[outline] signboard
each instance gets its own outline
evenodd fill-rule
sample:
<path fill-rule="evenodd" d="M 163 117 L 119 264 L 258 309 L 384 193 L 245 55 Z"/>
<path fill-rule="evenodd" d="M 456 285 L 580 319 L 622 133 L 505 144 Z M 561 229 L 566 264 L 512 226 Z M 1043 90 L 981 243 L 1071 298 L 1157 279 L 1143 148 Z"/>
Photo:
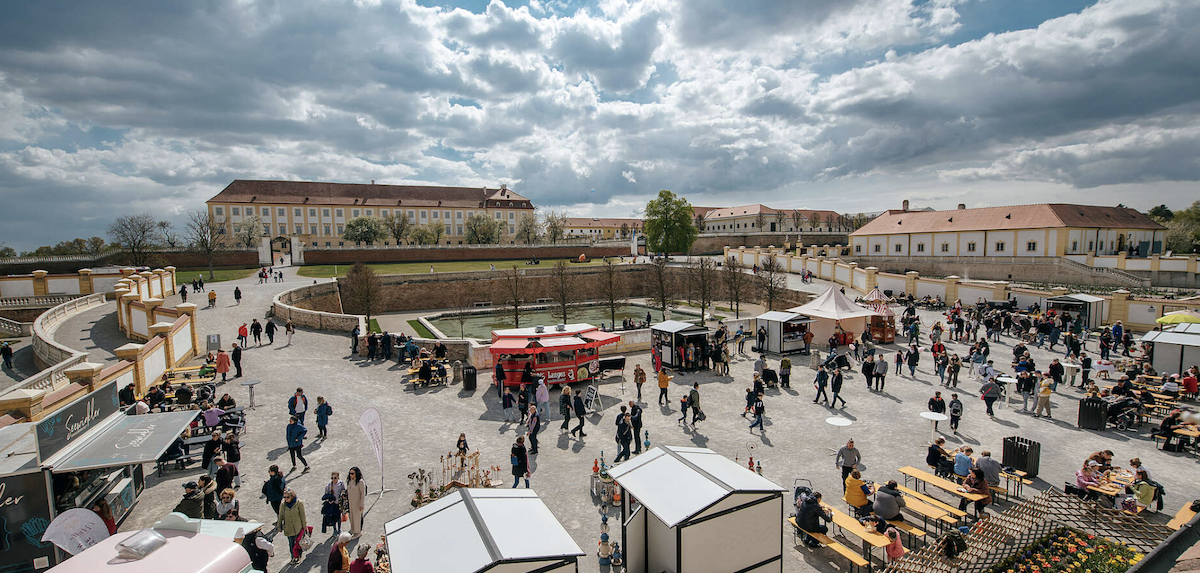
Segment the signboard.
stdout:
<path fill-rule="evenodd" d="M 48 568 L 54 555 L 54 544 L 40 540 L 50 522 L 50 510 L 46 489 L 46 479 L 40 470 L 28 474 L 7 476 L 0 479 L 0 555 L 4 556 L 0 569 L 4 573 L 19 573 Z"/>
<path fill-rule="evenodd" d="M 78 438 L 112 414 L 119 412 L 119 402 L 117 382 L 113 381 L 97 390 L 48 415 L 37 424 L 38 453 L 43 461 L 65 448 L 69 443 Z"/>
<path fill-rule="evenodd" d="M 53 469 L 55 473 L 78 471 L 97 468 L 124 466 L 154 461 L 163 454 L 196 417 L 199 411 L 180 411 L 166 413 L 146 414 L 138 416 L 124 416 L 83 447 L 75 452 L 69 458 L 58 463 Z"/>
<path fill-rule="evenodd" d="M 598 397 L 598 388 L 593 384 L 588 386 L 585 392 L 584 399 L 585 409 L 595 411 L 594 404 Z"/>
<path fill-rule="evenodd" d="M 220 334 L 208 334 L 206 337 L 206 352 L 214 352 L 218 351 L 221 347 L 221 339 Z"/>
<path fill-rule="evenodd" d="M 382 476 L 383 468 L 383 450 L 382 421 L 379 413 L 375 408 L 371 407 L 364 410 L 360 417 L 359 423 L 366 434 L 371 445 L 375 452 L 378 464 Z"/>

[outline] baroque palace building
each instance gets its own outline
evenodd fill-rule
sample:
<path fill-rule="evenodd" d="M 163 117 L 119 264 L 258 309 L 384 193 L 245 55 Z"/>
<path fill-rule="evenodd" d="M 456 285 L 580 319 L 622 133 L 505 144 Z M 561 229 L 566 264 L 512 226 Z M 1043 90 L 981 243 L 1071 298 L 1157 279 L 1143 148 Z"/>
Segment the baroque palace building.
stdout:
<path fill-rule="evenodd" d="M 342 242 L 346 222 L 358 217 L 379 217 L 406 214 L 413 225 L 442 224 L 445 232 L 439 244 L 465 244 L 464 222 L 474 214 L 482 213 L 501 222 L 503 240 L 511 242 L 521 215 L 535 211 L 531 201 L 502 185 L 498 188 L 393 185 L 291 181 L 235 180 L 206 203 L 210 214 L 222 227 L 225 236 L 232 236 L 235 226 L 256 216 L 261 220 L 264 234 L 278 241 L 296 237 L 308 245 L 333 246 Z M 385 243 L 395 242 L 390 237 Z"/>

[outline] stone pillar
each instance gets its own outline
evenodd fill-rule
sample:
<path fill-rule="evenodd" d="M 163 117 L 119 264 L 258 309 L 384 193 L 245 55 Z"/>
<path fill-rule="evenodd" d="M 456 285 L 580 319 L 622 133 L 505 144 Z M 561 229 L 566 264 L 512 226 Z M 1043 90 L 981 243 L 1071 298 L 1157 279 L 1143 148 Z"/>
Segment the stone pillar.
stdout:
<path fill-rule="evenodd" d="M 34 296 L 44 296 L 48 294 L 48 290 L 47 279 L 48 271 L 42 270 L 35 270 L 31 273 L 33 276 L 33 292 Z"/>
<path fill-rule="evenodd" d="M 91 276 L 93 273 L 92 269 L 85 268 L 78 271 L 79 277 L 79 289 L 81 294 L 93 294 L 94 292 Z"/>
<path fill-rule="evenodd" d="M 1126 324 L 1129 329 L 1128 304 L 1128 298 L 1131 293 L 1127 290 L 1123 289 L 1119 289 L 1111 293 L 1110 298 L 1109 313 L 1107 319 L 1108 324 L 1112 324 L 1119 320 Z"/>
<path fill-rule="evenodd" d="M 150 326 L 149 330 L 151 337 L 160 336 L 164 338 L 168 361 L 168 367 L 174 367 L 179 361 L 175 352 L 173 340 L 170 334 L 170 330 L 173 324 L 169 322 L 159 322 Z"/>
<path fill-rule="evenodd" d="M 44 390 L 25 388 L 18 388 L 4 394 L 0 401 L 0 411 L 7 412 L 16 412 L 27 421 L 37 421 L 41 419 L 42 405 L 42 399 L 48 392 Z"/>
<path fill-rule="evenodd" d="M 121 306 L 124 313 L 124 321 L 125 333 L 128 338 L 133 338 L 140 335 L 135 334 L 132 325 L 133 318 L 132 313 L 131 303 L 139 300 L 139 294 L 131 292 L 121 296 Z"/>
<path fill-rule="evenodd" d="M 760 264 L 760 257 L 763 249 L 759 246 L 755 246 L 753 250 L 753 266 L 756 266 Z"/>
<path fill-rule="evenodd" d="M 854 283 L 855 271 L 859 266 L 857 262 L 851 262 L 847 264 L 849 268 L 847 286 L 851 286 L 851 288 L 855 288 Z"/>
<path fill-rule="evenodd" d="M 146 323 L 147 329 L 159 321 L 157 319 L 155 315 L 155 309 L 163 305 L 164 300 L 160 298 L 149 298 L 143 301 L 146 311 Z M 154 333 L 150 332 L 150 337 L 152 337 Z"/>
<path fill-rule="evenodd" d="M 114 291 L 114 295 L 118 305 L 117 315 L 118 321 L 118 327 L 121 332 L 127 332 L 126 311 L 124 307 L 125 301 L 124 297 L 129 294 L 128 288 L 121 288 L 118 286 Z"/>
<path fill-rule="evenodd" d="M 103 368 L 103 364 L 87 362 L 84 362 L 63 371 L 64 376 L 73 383 L 78 383 L 85 387 L 89 393 L 94 391 L 100 383 L 99 375 Z"/>
<path fill-rule="evenodd" d="M 165 298 L 170 294 L 167 289 L 168 285 L 163 276 L 167 272 L 160 268 L 152 271 L 153 275 L 150 280 L 157 282 L 159 286 L 160 298 Z"/>
<path fill-rule="evenodd" d="M 724 248 L 723 246 L 723 256 L 722 260 L 725 262 L 729 262 L 729 253 L 730 249 L 729 246 L 725 246 Z"/>
<path fill-rule="evenodd" d="M 1008 291 L 1010 283 L 1006 281 L 1000 281 L 994 284 L 992 300 L 1008 300 Z"/>
<path fill-rule="evenodd" d="M 133 267 L 126 267 L 119 270 L 121 274 L 126 277 L 130 277 L 134 275 L 136 271 Z"/>
<path fill-rule="evenodd" d="M 1126 269 L 1126 262 L 1128 251 L 1123 250 L 1117 253 L 1116 268 L 1122 270 Z"/>
<path fill-rule="evenodd" d="M 868 292 L 878 287 L 877 277 L 878 271 L 877 267 L 872 266 L 865 269 L 866 275 L 866 285 L 865 287 Z"/>
<path fill-rule="evenodd" d="M 145 345 L 134 343 L 128 343 L 117 348 L 113 351 L 116 356 L 121 359 L 133 363 L 134 367 L 135 395 L 140 396 L 144 396 L 149 387 L 145 378 L 145 371 L 144 364 L 140 356 L 142 350 Z M 158 381 L 150 381 L 152 384 Z"/>
<path fill-rule="evenodd" d="M 178 284 L 177 280 L 176 267 L 172 266 L 166 266 L 163 270 L 170 275 L 170 282 L 172 286 L 172 294 L 178 293 Z"/>
<path fill-rule="evenodd" d="M 140 281 L 145 294 L 142 298 L 143 301 L 156 297 L 150 284 L 152 281 L 157 282 L 157 277 L 152 271 L 143 271 L 139 274 L 144 280 Z M 160 289 L 160 297 L 161 295 L 161 287 Z"/>
<path fill-rule="evenodd" d="M 947 306 L 951 306 L 954 301 L 958 300 L 958 286 L 961 278 L 955 275 L 950 275 L 945 280 L 945 301 Z"/>
<path fill-rule="evenodd" d="M 1094 253 L 1088 252 L 1086 256 L 1085 264 L 1090 267 L 1095 267 L 1094 260 Z"/>
<path fill-rule="evenodd" d="M 1189 284 L 1196 284 L 1197 264 L 1197 254 L 1190 254 L 1186 256 L 1188 260 L 1187 265 L 1187 271 L 1188 275 L 1187 277 Z"/>
<path fill-rule="evenodd" d="M 905 275 L 905 292 L 909 295 L 916 296 L 917 292 L 917 285 L 919 277 L 919 273 L 916 271 L 908 271 Z"/>
<path fill-rule="evenodd" d="M 199 356 L 202 352 L 201 342 L 197 327 L 197 318 L 196 313 L 198 306 L 193 303 L 182 303 L 174 308 L 181 313 L 187 314 L 190 318 L 189 323 L 192 346 L 193 356 Z"/>

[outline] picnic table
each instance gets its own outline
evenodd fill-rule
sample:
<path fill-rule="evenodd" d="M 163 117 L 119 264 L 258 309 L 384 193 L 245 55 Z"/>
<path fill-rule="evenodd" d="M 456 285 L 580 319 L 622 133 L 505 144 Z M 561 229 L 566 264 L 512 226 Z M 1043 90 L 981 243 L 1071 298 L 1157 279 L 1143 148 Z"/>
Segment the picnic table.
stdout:
<path fill-rule="evenodd" d="M 1174 530 L 1178 530 L 1192 520 L 1198 512 L 1191 510 L 1191 503 L 1189 502 L 1184 505 L 1167 524 L 1168 527 Z"/>
<path fill-rule="evenodd" d="M 932 485 L 937 488 L 950 493 L 969 502 L 976 502 L 987 498 L 986 496 L 961 490 L 961 486 L 954 482 L 938 477 L 923 470 L 910 466 L 906 466 L 898 470 L 905 476 L 905 486 L 911 478 L 917 483 L 923 482 L 927 485 Z"/>
<path fill-rule="evenodd" d="M 822 502 L 822 507 L 831 513 L 833 523 L 844 532 L 848 532 L 861 539 L 863 543 L 863 557 L 870 563 L 873 549 L 886 547 L 890 542 L 886 536 L 866 528 L 856 519 Z"/>

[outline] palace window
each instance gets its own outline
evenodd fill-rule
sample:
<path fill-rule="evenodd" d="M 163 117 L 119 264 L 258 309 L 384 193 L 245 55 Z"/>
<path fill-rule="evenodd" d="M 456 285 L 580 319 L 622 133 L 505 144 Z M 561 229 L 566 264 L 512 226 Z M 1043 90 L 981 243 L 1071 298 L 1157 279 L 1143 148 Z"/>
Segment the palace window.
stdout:
<path fill-rule="evenodd" d="M 342 218 L 344 213 L 342 209 L 337 209 L 335 213 L 337 218 Z"/>
<path fill-rule="evenodd" d="M 862 251 L 862 246 L 860 245 L 855 245 L 855 252 L 857 253 L 861 253 Z"/>
<path fill-rule="evenodd" d="M 218 216 L 222 216 L 223 214 L 223 208 L 219 206 L 215 207 L 214 208 L 214 214 Z"/>
<path fill-rule="evenodd" d="M 309 217 L 316 217 L 317 215 L 316 209 L 309 209 L 309 214 L 308 212 Z"/>
<path fill-rule="evenodd" d="M 353 211 L 352 209 L 352 217 L 354 217 L 356 218 L 360 216 L 360 212 L 358 209 L 354 209 Z"/>
<path fill-rule="evenodd" d="M 878 253 L 881 252 L 881 245 L 879 244 L 875 244 L 874 247 L 874 252 Z"/>
<path fill-rule="evenodd" d="M 286 227 L 286 225 L 282 224 L 278 225 L 279 229 L 279 233 L 281 236 L 287 234 Z"/>
<path fill-rule="evenodd" d="M 976 243 L 972 241 L 973 242 L 968 242 L 967 247 L 967 252 L 976 252 Z"/>
<path fill-rule="evenodd" d="M 898 253 L 902 252 L 902 244 L 897 243 L 894 247 L 894 251 Z"/>
<path fill-rule="evenodd" d="M 310 227 L 310 234 L 315 235 L 317 234 L 317 225 L 315 224 L 310 224 L 309 229 Z"/>
<path fill-rule="evenodd" d="M 944 253 L 949 252 L 949 245 L 946 241 L 941 244 L 940 250 Z"/>
<path fill-rule="evenodd" d="M 1000 252 L 1005 252 L 1005 243 L 1001 241 L 995 243 L 994 247 L 994 251 L 999 253 Z"/>
<path fill-rule="evenodd" d="M 338 224 L 337 225 L 337 233 L 340 235 L 344 234 L 344 225 L 340 223 Z"/>
<path fill-rule="evenodd" d="M 1036 252 L 1037 250 L 1037 242 L 1035 241 L 1028 241 L 1026 247 L 1027 252 Z"/>
<path fill-rule="evenodd" d="M 925 251 L 925 247 L 924 243 L 918 243 L 917 246 L 917 252 L 923 252 Z"/>
<path fill-rule="evenodd" d="M 286 216 L 286 209 L 284 208 L 277 208 L 277 216 L 282 218 Z"/>
<path fill-rule="evenodd" d="M 298 208 L 294 208 L 293 213 L 293 217 L 298 218 L 302 217 L 302 209 Z"/>
<path fill-rule="evenodd" d="M 263 227 L 263 235 L 269 235 L 270 233 L 270 225 L 268 224 L 264 224 Z"/>
<path fill-rule="evenodd" d="M 328 236 L 332 234 L 331 231 L 331 225 L 329 224 L 325 224 L 324 227 L 324 234 Z"/>
<path fill-rule="evenodd" d="M 303 233 L 302 228 L 303 230 L 302 224 L 296 223 L 295 225 L 294 223 L 295 234 L 297 234 L 298 235 Z"/>
<path fill-rule="evenodd" d="M 373 216 L 373 210 L 369 209 L 368 209 L 366 210 L 365 211 L 365 216 L 369 217 Z"/>
<path fill-rule="evenodd" d="M 262 216 L 267 217 L 271 216 L 270 215 L 270 209 L 266 207 L 262 207 L 264 208 L 261 208 L 261 212 Z"/>
<path fill-rule="evenodd" d="M 326 218 L 330 216 L 330 209 L 326 208 L 322 210 L 323 217 L 327 217 Z"/>
<path fill-rule="evenodd" d="M 240 208 L 238 207 L 232 207 L 232 211 L 231 212 L 233 216 L 240 216 Z"/>

